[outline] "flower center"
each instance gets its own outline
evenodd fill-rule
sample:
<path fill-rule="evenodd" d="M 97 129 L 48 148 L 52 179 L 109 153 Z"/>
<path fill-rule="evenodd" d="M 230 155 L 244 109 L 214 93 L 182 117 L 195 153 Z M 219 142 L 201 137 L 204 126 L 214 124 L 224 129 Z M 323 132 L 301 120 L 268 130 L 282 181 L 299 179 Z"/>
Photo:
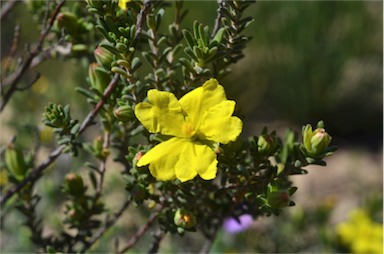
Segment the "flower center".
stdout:
<path fill-rule="evenodd" d="M 196 131 L 195 132 L 194 127 L 190 122 L 186 122 L 182 127 L 182 132 L 185 136 L 189 138 L 195 135 Z"/>

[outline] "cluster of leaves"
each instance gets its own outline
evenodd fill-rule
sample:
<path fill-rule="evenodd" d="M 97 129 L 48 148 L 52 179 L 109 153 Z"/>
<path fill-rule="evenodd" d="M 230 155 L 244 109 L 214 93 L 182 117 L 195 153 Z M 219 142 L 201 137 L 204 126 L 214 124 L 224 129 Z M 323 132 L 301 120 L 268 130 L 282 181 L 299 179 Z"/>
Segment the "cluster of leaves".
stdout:
<path fill-rule="evenodd" d="M 71 119 L 70 113 L 70 109 L 69 105 L 64 107 L 51 103 L 45 109 L 43 123 L 49 127 L 53 128 L 53 132 L 57 134 L 57 141 L 59 145 L 64 145 L 65 147 L 64 152 L 71 152 L 72 156 L 77 156 L 78 152 L 78 148 L 81 147 L 81 143 L 76 139 L 78 131 L 79 131 L 80 125 L 77 120 Z"/>
<path fill-rule="evenodd" d="M 163 234 L 168 232 L 182 234 L 186 231 L 200 231 L 210 240 L 214 239 L 216 232 L 226 217 L 250 214 L 255 217 L 280 213 L 282 208 L 295 204 L 289 199 L 296 189 L 289 180 L 289 175 L 306 173 L 302 167 L 312 164 L 325 165 L 323 158 L 331 154 L 334 149 L 328 147 L 330 139 L 326 131 L 317 131 L 321 125 L 314 131 L 308 126 L 303 129 L 303 144 L 298 143 L 296 134 L 288 130 L 285 140 L 278 139 L 275 132 L 268 133 L 266 128 L 259 136 L 252 137 L 247 141 L 238 140 L 225 146 L 217 147 L 219 175 L 214 181 L 205 181 L 199 178 L 181 184 L 178 180 L 165 182 L 157 181 L 146 168 L 136 168 L 139 157 L 162 138 L 156 135 L 149 135 L 133 115 L 135 104 L 145 100 L 147 89 L 154 88 L 173 92 L 176 96 L 180 96 L 194 88 L 210 77 L 221 78 L 230 71 L 228 67 L 243 57 L 243 51 L 249 38 L 241 34 L 253 19 L 242 15 L 252 1 L 219 1 L 214 29 L 195 21 L 192 28 L 182 29 L 182 22 L 188 12 L 183 9 L 183 2 L 147 1 L 128 1 L 125 9 L 121 9 L 117 0 L 106 1 L 86 0 L 87 5 L 76 2 L 61 11 L 56 20 L 55 28 L 52 32 L 60 40 L 71 45 L 69 56 L 77 59 L 83 56 L 90 61 L 87 88 L 81 87 L 76 88 L 94 108 L 81 124 L 71 117 L 69 107 L 53 104 L 46 107 L 43 122 L 57 134 L 57 143 L 61 146 L 41 165 L 32 164 L 27 168 L 33 168 L 31 175 L 24 169 L 20 181 L 16 181 L 16 189 L 10 189 L 8 196 L 18 192 L 18 198 L 23 205 L 17 207 L 25 215 L 35 243 L 45 251 L 83 252 L 89 249 L 118 218 L 127 207 L 131 199 L 144 210 L 149 209 L 154 213 Z M 89 169 L 89 181 L 93 188 L 87 188 L 81 175 L 70 173 L 66 176 L 62 190 L 67 199 L 64 223 L 76 231 L 72 234 L 63 229 L 58 238 L 51 236 L 42 236 L 41 224 L 34 209 L 40 198 L 37 194 L 32 195 L 35 183 L 41 176 L 41 172 L 47 167 L 63 152 L 70 152 L 75 158 L 80 151 L 88 152 L 100 166 L 96 166 L 90 161 L 83 162 Z M 103 196 L 104 173 L 110 156 L 123 166 L 122 176 L 127 180 L 126 190 L 129 196 L 119 212 L 102 222 L 97 216 L 108 213 Z M 100 121 L 100 135 L 88 143 L 79 141 L 80 134 L 92 124 L 97 114 Z M 171 6 L 175 9 L 175 19 L 164 29 L 164 17 Z M 124 248 L 115 247 L 117 252 L 124 252 L 133 245 L 130 240 Z M 12 170 L 10 161 L 4 166 L 17 178 L 17 170 Z M 140 230 L 133 238 L 133 244 L 143 234 Z M 150 219 L 143 230 L 147 229 L 154 220 Z M 35 9 L 43 8 L 43 5 L 35 5 Z M 141 145 L 146 138 L 148 145 Z"/>

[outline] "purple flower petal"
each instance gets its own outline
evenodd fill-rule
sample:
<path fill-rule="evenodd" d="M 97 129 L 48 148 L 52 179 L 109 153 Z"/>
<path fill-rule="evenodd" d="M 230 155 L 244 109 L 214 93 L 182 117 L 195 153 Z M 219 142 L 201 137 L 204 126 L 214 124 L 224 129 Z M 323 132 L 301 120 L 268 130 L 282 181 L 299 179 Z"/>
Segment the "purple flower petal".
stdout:
<path fill-rule="evenodd" d="M 252 225 L 253 221 L 253 220 L 252 216 L 248 214 L 243 214 L 245 215 L 241 215 L 239 218 L 240 223 L 236 220 L 233 218 L 227 218 L 224 222 L 223 226 L 225 230 L 226 231 L 231 234 L 235 234 L 246 230 L 247 229 Z"/>

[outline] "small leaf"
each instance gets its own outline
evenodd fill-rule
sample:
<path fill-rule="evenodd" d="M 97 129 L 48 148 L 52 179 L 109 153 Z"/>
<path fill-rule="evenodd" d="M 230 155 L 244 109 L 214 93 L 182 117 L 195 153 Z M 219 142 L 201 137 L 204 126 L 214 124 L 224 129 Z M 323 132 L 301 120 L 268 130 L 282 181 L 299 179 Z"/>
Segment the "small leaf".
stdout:
<path fill-rule="evenodd" d="M 89 177 L 93 188 L 96 190 L 97 188 L 97 180 L 94 172 L 92 171 L 89 172 Z"/>
<path fill-rule="evenodd" d="M 132 60 L 131 67 L 132 72 L 135 72 L 142 64 L 142 63 L 138 57 L 136 57 Z"/>
<path fill-rule="evenodd" d="M 201 23 L 198 27 L 198 29 L 199 37 L 204 47 L 207 47 L 208 45 L 208 26 L 204 27 L 203 26 Z"/>
<path fill-rule="evenodd" d="M 209 47 L 218 46 L 221 42 L 223 38 L 224 34 L 225 31 L 227 30 L 226 27 L 223 27 L 219 29 L 212 40 L 209 45 Z"/>
<path fill-rule="evenodd" d="M 119 67 L 115 66 L 114 67 L 113 66 L 111 70 L 113 73 L 117 73 L 127 78 L 129 77 L 128 73 L 123 69 Z"/>
<path fill-rule="evenodd" d="M 202 26 L 202 24 L 200 24 L 196 19 L 193 24 L 193 32 L 194 32 L 193 34 L 195 39 L 199 39 L 200 38 L 199 33 L 199 26 Z"/>
<path fill-rule="evenodd" d="M 74 135 L 77 134 L 80 128 L 80 124 L 75 124 L 77 125 L 74 125 L 71 129 L 70 133 Z"/>
<path fill-rule="evenodd" d="M 96 25 L 95 28 L 101 32 L 104 37 L 105 38 L 110 42 L 114 42 L 112 38 L 111 39 L 107 31 L 100 25 Z"/>
<path fill-rule="evenodd" d="M 130 65 L 128 61 L 124 59 L 120 59 L 115 62 L 119 65 L 121 65 L 127 68 L 130 68 Z"/>
<path fill-rule="evenodd" d="M 198 59 L 194 53 L 191 48 L 186 48 L 185 47 L 184 52 L 188 55 L 194 60 L 197 62 L 198 62 Z"/>
<path fill-rule="evenodd" d="M 179 60 L 185 68 L 189 70 L 188 71 L 192 73 L 196 73 L 196 72 L 193 66 L 190 61 L 185 58 L 180 58 Z"/>
<path fill-rule="evenodd" d="M 188 45 L 192 50 L 193 46 L 195 46 L 196 42 L 193 36 L 188 30 L 184 29 L 182 31 L 184 37 L 187 42 Z"/>
<path fill-rule="evenodd" d="M 152 68 L 155 68 L 155 64 L 153 60 L 153 55 L 150 54 L 150 52 L 145 51 L 143 52 L 142 53 L 142 54 L 145 59 L 148 63 L 149 64 L 150 64 Z"/>

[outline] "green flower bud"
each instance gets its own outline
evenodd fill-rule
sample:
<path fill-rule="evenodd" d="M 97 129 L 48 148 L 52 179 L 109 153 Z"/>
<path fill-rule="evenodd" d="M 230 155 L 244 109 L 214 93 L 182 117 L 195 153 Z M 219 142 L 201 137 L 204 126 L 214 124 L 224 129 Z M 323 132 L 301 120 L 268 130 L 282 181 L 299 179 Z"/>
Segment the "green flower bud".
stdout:
<path fill-rule="evenodd" d="M 277 145 L 277 140 L 275 135 L 269 134 L 264 134 L 260 136 L 259 136 L 257 144 L 258 146 L 258 151 L 262 154 L 267 155 L 271 155 L 276 151 Z"/>
<path fill-rule="evenodd" d="M 108 75 L 108 73 L 97 64 L 95 63 L 94 63 L 89 66 L 89 80 L 92 87 L 102 94 L 104 93 L 104 89 L 106 88 L 109 83 L 111 79 L 110 75 Z"/>
<path fill-rule="evenodd" d="M 312 130 L 312 126 L 308 124 L 304 127 L 303 128 L 303 134 L 302 132 L 303 138 L 304 146 L 308 155 L 312 157 L 321 157 L 324 153 L 330 143 L 332 138 L 329 135 L 325 130 L 324 128 L 318 128 L 313 131 Z"/>
<path fill-rule="evenodd" d="M 271 192 L 268 196 L 268 202 L 271 207 L 280 209 L 286 207 L 288 207 L 290 204 L 290 195 L 288 191 L 273 191 L 275 192 Z"/>
<path fill-rule="evenodd" d="M 113 59 L 114 61 L 113 55 L 110 51 L 102 47 L 97 47 L 94 52 L 94 55 L 98 64 L 108 70 L 110 70 Z"/>
<path fill-rule="evenodd" d="M 69 34 L 75 34 L 79 27 L 77 18 L 74 14 L 67 12 L 61 12 L 63 13 L 59 13 L 57 17 L 57 24 L 59 29 L 63 29 L 64 28 L 66 33 Z"/>
<path fill-rule="evenodd" d="M 178 226 L 185 229 L 189 229 L 195 226 L 196 224 L 196 218 L 194 214 L 187 210 L 183 208 L 181 208 L 177 210 L 174 217 L 174 223 Z"/>
<path fill-rule="evenodd" d="M 23 155 L 22 151 L 21 151 L 13 146 L 14 145 L 9 145 L 6 150 L 5 153 L 5 163 L 7 167 L 15 178 L 20 181 L 20 180 L 24 179 L 26 173 L 28 168 Z"/>
<path fill-rule="evenodd" d="M 119 120 L 123 122 L 126 122 L 132 120 L 134 117 L 134 115 L 132 107 L 129 105 L 125 105 L 117 108 L 114 112 L 115 117 Z"/>
<path fill-rule="evenodd" d="M 77 174 L 72 173 L 68 173 L 65 178 L 66 188 L 68 192 L 69 193 L 74 196 L 78 196 L 82 195 L 85 191 L 85 187 L 81 176 Z"/>
<path fill-rule="evenodd" d="M 139 151 L 135 156 L 133 160 L 133 165 L 136 165 L 137 163 L 141 158 L 144 154 L 142 151 Z"/>

